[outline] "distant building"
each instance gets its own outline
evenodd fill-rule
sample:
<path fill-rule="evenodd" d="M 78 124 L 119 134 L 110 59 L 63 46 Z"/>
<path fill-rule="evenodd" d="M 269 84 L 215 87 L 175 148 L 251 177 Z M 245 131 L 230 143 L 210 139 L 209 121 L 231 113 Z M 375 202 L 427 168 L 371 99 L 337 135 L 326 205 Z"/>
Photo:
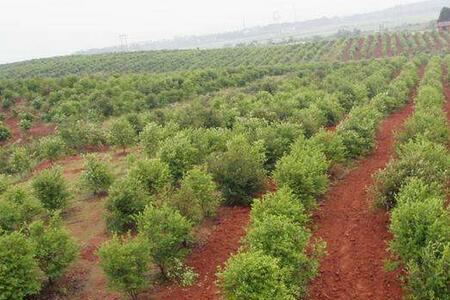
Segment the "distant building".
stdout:
<path fill-rule="evenodd" d="M 438 25 L 438 29 L 441 30 L 450 30 L 450 8 L 448 7 L 443 7 L 440 13 L 440 15 L 437 23 Z"/>

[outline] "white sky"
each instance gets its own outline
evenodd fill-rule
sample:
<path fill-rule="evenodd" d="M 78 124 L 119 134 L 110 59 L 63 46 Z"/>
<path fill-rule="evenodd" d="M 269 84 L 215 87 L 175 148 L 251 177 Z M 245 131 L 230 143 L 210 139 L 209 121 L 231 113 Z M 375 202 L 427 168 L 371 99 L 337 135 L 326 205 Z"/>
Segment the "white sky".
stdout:
<path fill-rule="evenodd" d="M 33 58 L 69 54 L 78 50 L 109 46 L 119 44 L 119 35 L 123 33 L 127 34 L 129 43 L 137 41 L 163 39 L 181 35 L 202 34 L 234 30 L 243 28 L 244 19 L 247 27 L 272 23 L 274 11 L 278 12 L 281 21 L 305 20 L 325 16 L 342 16 L 382 9 L 398 4 L 418 2 L 414 0 L 310 0 L 306 1 L 264 0 L 131 0 L 124 1 L 113 0 L 0 0 L 0 63 L 4 63 Z"/>

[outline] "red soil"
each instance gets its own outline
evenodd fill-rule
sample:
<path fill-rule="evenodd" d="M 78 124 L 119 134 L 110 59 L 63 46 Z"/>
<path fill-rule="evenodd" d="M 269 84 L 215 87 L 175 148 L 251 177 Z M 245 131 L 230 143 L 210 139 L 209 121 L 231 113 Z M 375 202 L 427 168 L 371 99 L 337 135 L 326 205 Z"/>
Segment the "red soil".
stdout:
<path fill-rule="evenodd" d="M 369 157 L 361 161 L 355 169 L 351 170 L 345 178 L 330 189 L 324 201 L 320 204 L 320 208 L 314 215 L 315 222 L 318 226 L 318 230 L 314 234 L 315 238 L 319 237 L 326 241 L 328 256 L 321 262 L 320 275 L 311 285 L 310 300 L 337 299 L 347 300 L 352 299 L 391 300 L 402 299 L 402 289 L 397 273 L 389 273 L 384 271 L 384 260 L 390 256 L 385 244 L 391 239 L 391 235 L 388 231 L 389 213 L 382 211 L 372 211 L 367 189 L 373 183 L 372 174 L 386 165 L 394 151 L 394 130 L 400 129 L 403 123 L 413 112 L 413 99 L 415 95 L 414 89 L 407 106 L 392 115 L 383 122 L 377 136 L 377 148 Z"/>
<path fill-rule="evenodd" d="M 395 54 L 399 55 L 405 52 L 404 48 L 402 46 L 400 39 L 401 38 L 397 35 L 399 34 L 395 34 L 396 45 L 397 47 L 397 53 Z"/>
<path fill-rule="evenodd" d="M 361 50 L 363 49 L 365 41 L 365 38 L 360 38 L 358 42 L 358 44 L 357 48 L 355 52 L 355 58 L 356 60 L 360 60 L 362 55 Z"/>
<path fill-rule="evenodd" d="M 34 123 L 32 128 L 30 128 L 28 132 L 24 134 L 20 127 L 18 118 L 9 117 L 3 122 L 11 131 L 12 137 L 7 141 L 0 144 L 0 146 L 4 146 L 4 145 L 16 143 L 20 144 L 24 144 L 27 138 L 31 138 L 35 139 L 46 136 L 54 134 L 56 131 L 56 126 L 51 124 L 41 123 L 43 122 Z"/>
<path fill-rule="evenodd" d="M 448 121 L 450 122 L 450 88 L 448 76 L 448 69 L 446 65 L 443 65 L 442 70 L 444 90 L 445 95 L 446 99 L 444 110 L 446 112 Z"/>
<path fill-rule="evenodd" d="M 350 39 L 347 43 L 344 49 L 343 54 L 343 59 L 344 61 L 348 61 L 350 58 L 350 48 L 352 47 L 354 40 L 355 39 Z"/>
<path fill-rule="evenodd" d="M 448 48 L 449 44 L 449 39 L 448 41 L 447 35 L 445 35 L 443 31 L 440 30 L 439 33 L 442 38 L 446 43 L 443 45 L 441 45 L 445 48 Z"/>
<path fill-rule="evenodd" d="M 388 57 L 392 57 L 393 56 L 392 43 L 392 38 L 391 34 L 387 34 L 386 37 L 387 35 L 387 55 Z"/>
<path fill-rule="evenodd" d="M 379 34 L 376 41 L 376 45 L 374 53 L 375 58 L 379 58 L 383 56 L 383 45 L 382 36 L 380 35 Z"/>
<path fill-rule="evenodd" d="M 206 243 L 195 248 L 186 260 L 186 264 L 191 267 L 197 272 L 199 276 L 196 284 L 187 288 L 182 288 L 175 284 L 157 287 L 151 292 L 151 299 L 165 299 L 169 300 L 180 299 L 219 299 L 218 295 L 219 291 L 216 285 L 216 274 L 218 266 L 222 266 L 231 255 L 237 251 L 240 245 L 240 240 L 245 234 L 245 229 L 249 222 L 249 217 L 250 207 L 223 207 L 219 209 L 217 222 L 212 230 Z M 144 297 L 143 299 L 149 299 Z"/>

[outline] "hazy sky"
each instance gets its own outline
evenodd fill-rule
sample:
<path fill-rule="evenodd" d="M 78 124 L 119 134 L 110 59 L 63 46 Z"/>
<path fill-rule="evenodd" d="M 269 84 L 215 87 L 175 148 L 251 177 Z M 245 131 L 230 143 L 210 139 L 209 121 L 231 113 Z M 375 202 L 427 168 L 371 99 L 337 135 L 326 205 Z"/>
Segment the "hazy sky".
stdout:
<path fill-rule="evenodd" d="M 33 58 L 67 54 L 83 49 L 102 47 L 119 44 L 119 35 L 123 33 L 128 35 L 128 42 L 160 39 L 183 35 L 210 33 L 240 29 L 243 25 L 250 26 L 272 23 L 275 10 L 282 21 L 304 20 L 324 16 L 341 16 L 381 9 L 398 4 L 418 2 L 414 0 L 312 0 L 305 1 L 263 0 L 131 0 L 124 1 L 114 0 L 0 0 L 0 63 L 4 63 Z"/>

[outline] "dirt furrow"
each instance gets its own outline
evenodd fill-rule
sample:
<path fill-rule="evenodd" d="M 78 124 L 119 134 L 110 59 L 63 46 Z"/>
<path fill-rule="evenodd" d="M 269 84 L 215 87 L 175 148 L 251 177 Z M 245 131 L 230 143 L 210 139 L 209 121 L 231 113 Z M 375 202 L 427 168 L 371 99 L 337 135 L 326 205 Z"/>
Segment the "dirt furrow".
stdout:
<path fill-rule="evenodd" d="M 416 93 L 415 88 L 411 94 L 409 103 L 404 108 L 388 117 L 382 124 L 377 135 L 377 146 L 375 151 L 368 157 L 358 163 L 357 167 L 350 171 L 346 177 L 331 188 L 314 216 L 315 223 L 318 228 L 314 235 L 321 238 L 327 242 L 327 255 L 321 263 L 320 274 L 311 285 L 310 300 L 337 299 L 347 300 L 352 299 L 391 300 L 402 299 L 402 289 L 398 278 L 398 274 L 386 272 L 384 268 L 384 262 L 390 256 L 386 249 L 386 242 L 392 238 L 387 228 L 389 221 L 389 215 L 385 211 L 372 211 L 367 189 L 373 183 L 372 174 L 386 165 L 394 151 L 394 131 L 399 130 L 404 122 L 413 112 L 413 99 Z"/>
<path fill-rule="evenodd" d="M 152 291 L 150 295 L 145 295 L 154 299 L 191 299 L 200 299 L 204 300 L 209 299 L 218 299 L 218 289 L 216 285 L 216 274 L 218 266 L 222 266 L 229 257 L 238 250 L 240 244 L 240 240 L 245 234 L 245 229 L 249 223 L 250 215 L 250 207 L 222 207 L 219 211 L 216 223 L 211 226 L 206 226 L 205 229 L 210 231 L 207 240 L 192 251 L 191 255 L 186 259 L 186 264 L 191 267 L 197 272 L 199 276 L 197 281 L 194 285 L 187 288 L 183 288 L 175 284 L 157 287 Z M 149 299 L 145 297 L 142 299 Z"/>

